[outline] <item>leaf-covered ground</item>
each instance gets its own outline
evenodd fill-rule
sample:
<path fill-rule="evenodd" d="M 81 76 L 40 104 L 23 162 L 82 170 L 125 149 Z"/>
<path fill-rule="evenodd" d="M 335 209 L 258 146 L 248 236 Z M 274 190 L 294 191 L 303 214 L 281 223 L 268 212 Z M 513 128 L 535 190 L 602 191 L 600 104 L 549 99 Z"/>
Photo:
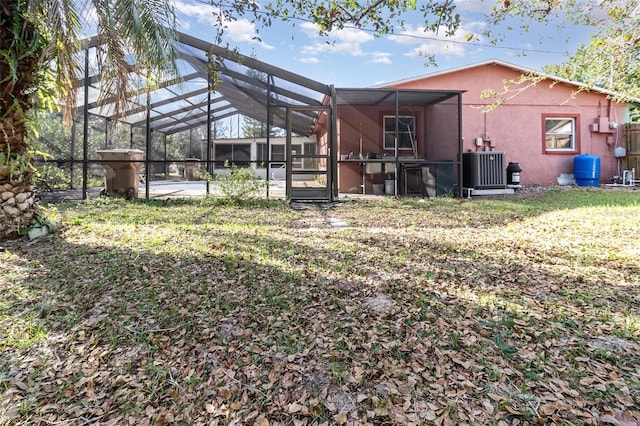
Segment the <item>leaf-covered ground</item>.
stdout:
<path fill-rule="evenodd" d="M 67 425 L 221 424 L 290 425 L 322 424 L 387 425 L 638 424 L 640 413 L 640 192 L 578 189 L 549 191 L 497 199 L 472 199 L 344 201 L 326 210 L 294 210 L 279 201 L 236 208 L 207 200 L 156 202 L 101 200 L 59 207 L 65 225 L 59 233 L 33 242 L 22 241 L 0 245 L 0 424 Z"/>

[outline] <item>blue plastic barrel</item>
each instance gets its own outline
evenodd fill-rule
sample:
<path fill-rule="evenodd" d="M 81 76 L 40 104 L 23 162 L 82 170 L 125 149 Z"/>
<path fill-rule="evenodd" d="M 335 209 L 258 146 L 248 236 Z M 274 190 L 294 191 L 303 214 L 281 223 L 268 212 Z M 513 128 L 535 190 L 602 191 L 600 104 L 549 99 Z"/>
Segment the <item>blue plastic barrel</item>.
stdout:
<path fill-rule="evenodd" d="M 577 186 L 598 186 L 600 175 L 600 157 L 589 154 L 584 154 L 574 157 L 574 176 Z"/>

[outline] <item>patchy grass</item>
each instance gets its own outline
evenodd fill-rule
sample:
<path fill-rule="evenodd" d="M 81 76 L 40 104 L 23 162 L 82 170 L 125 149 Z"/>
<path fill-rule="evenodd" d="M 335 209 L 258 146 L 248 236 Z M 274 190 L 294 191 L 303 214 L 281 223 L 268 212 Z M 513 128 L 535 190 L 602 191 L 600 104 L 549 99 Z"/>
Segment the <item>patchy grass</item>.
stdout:
<path fill-rule="evenodd" d="M 34 243 L 7 243 L 0 248 L 0 424 L 506 424 L 595 424 L 609 420 L 637 422 L 640 417 L 640 242 L 639 192 L 592 189 L 546 191 L 496 199 L 466 199 L 347 201 L 325 211 L 294 211 L 281 202 L 259 202 L 243 207 L 221 204 L 211 200 L 126 202 L 108 199 L 59 206 L 65 224 L 62 232 Z M 347 222 L 347 229 L 330 226 L 333 217 Z"/>

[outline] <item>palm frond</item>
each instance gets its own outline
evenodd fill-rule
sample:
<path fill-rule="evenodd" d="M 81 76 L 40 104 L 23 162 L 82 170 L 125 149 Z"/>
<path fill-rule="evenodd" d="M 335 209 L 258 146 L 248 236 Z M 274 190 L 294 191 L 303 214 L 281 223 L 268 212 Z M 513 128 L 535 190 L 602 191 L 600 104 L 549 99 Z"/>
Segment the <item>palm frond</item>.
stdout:
<path fill-rule="evenodd" d="M 116 99 L 113 105 L 115 117 L 119 117 L 130 101 L 129 95 L 133 89 L 131 83 L 137 81 L 159 81 L 164 78 L 170 78 L 178 75 L 176 60 L 175 14 L 169 0 L 92 0 L 97 12 L 98 32 L 102 45 L 99 63 L 102 75 L 101 100 L 111 97 Z"/>
<path fill-rule="evenodd" d="M 31 0 L 29 4 L 28 15 L 29 21 L 36 29 L 43 40 L 47 40 L 47 44 L 41 52 L 40 63 L 45 67 L 52 67 L 54 71 L 46 74 L 54 77 L 51 82 L 54 86 L 46 88 L 49 93 L 60 98 L 64 117 L 66 122 L 70 124 L 76 104 L 76 98 L 77 78 L 80 70 L 76 56 L 78 48 L 80 21 L 76 11 L 76 5 L 73 0 Z"/>

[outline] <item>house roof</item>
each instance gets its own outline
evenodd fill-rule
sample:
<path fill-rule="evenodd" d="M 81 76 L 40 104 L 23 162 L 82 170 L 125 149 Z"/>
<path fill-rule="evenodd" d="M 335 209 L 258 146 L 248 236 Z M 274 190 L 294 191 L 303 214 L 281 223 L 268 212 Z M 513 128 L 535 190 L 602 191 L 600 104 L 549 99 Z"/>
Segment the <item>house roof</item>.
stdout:
<path fill-rule="evenodd" d="M 285 129 L 286 113 L 283 107 L 294 106 L 320 106 L 325 96 L 329 95 L 331 86 L 285 70 L 185 34 L 177 32 L 178 66 L 181 74 L 179 79 L 160 81 L 149 94 L 149 128 L 168 135 L 206 124 L 208 120 L 212 121 L 239 114 Z M 113 97 L 104 99 L 102 105 L 98 102 L 102 77 L 97 66 L 96 51 L 100 44 L 98 37 L 88 39 L 87 52 L 91 60 L 85 78 L 80 80 L 77 104 L 81 110 L 86 106 L 90 114 L 118 120 L 136 127 L 147 127 L 147 106 L 145 81 L 138 81 L 139 88 L 132 90 L 129 99 L 130 103 L 120 116 L 116 116 Z M 314 111 L 295 111 L 292 115 L 292 128 L 295 133 L 303 135 L 309 133 L 317 117 Z M 208 72 L 211 66 L 216 66 L 216 78 L 214 82 L 209 81 Z M 86 102 L 84 92 L 85 86 L 87 90 Z M 214 90 L 208 91 L 211 83 Z"/>
<path fill-rule="evenodd" d="M 609 97 L 616 98 L 621 97 L 618 93 L 602 88 L 588 85 L 580 82 L 567 79 L 558 76 L 527 68 L 503 61 L 495 59 L 491 59 L 482 62 L 466 65 L 459 67 L 427 74 L 391 82 L 375 87 L 381 87 L 388 88 L 403 84 L 431 78 L 439 76 L 490 65 L 495 65 L 510 69 L 522 74 L 533 74 L 561 83 L 573 86 L 577 88 L 593 92 L 597 92 L 605 95 Z M 640 99 L 636 99 L 635 102 L 640 104 Z"/>

